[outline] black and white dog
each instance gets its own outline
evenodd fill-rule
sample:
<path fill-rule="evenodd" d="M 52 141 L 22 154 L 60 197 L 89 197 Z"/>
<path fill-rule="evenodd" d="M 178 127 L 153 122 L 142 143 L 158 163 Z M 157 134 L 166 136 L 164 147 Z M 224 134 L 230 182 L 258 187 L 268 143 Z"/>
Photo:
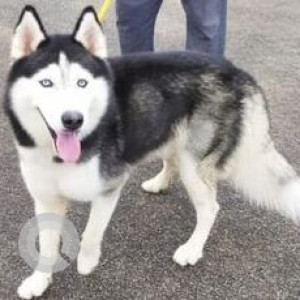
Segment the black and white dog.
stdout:
<path fill-rule="evenodd" d="M 157 176 L 143 183 L 142 187 L 146 192 L 156 193 L 166 189 L 174 176 L 179 175 L 195 208 L 197 215 L 197 224 L 191 238 L 176 250 L 172 260 L 183 266 L 195 264 L 202 256 L 202 251 L 219 209 L 216 199 L 218 180 L 225 179 L 240 189 L 251 199 L 268 208 L 276 210 L 296 221 L 300 222 L 300 181 L 293 169 L 276 150 L 269 133 L 269 124 L 264 97 L 261 89 L 252 77 L 225 60 L 217 60 L 200 54 L 183 52 L 179 53 L 143 54 L 112 58 L 106 58 L 106 45 L 102 29 L 92 8 L 86 8 L 80 17 L 72 35 L 62 35 L 48 36 L 35 10 L 27 6 L 23 11 L 14 33 L 12 45 L 12 56 L 14 60 L 8 79 L 5 103 L 5 109 L 11 123 L 17 144 L 22 175 L 34 201 L 36 214 L 49 213 L 64 215 L 68 200 L 91 201 L 91 214 L 82 238 L 77 264 L 79 273 L 88 274 L 97 266 L 101 253 L 101 244 L 104 233 L 132 167 L 148 155 L 158 151 L 163 160 L 163 168 Z M 42 295 L 51 282 L 52 274 L 36 271 L 23 282 L 18 291 L 20 297 L 27 299 Z M 59 234 L 44 230 L 40 233 L 40 251 L 43 256 L 54 257 L 58 254 Z"/>

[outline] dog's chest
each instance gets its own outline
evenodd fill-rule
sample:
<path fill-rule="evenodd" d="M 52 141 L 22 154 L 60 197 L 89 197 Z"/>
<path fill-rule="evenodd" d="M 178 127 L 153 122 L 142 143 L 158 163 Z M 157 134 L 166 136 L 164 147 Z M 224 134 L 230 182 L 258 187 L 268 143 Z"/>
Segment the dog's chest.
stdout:
<path fill-rule="evenodd" d="M 74 200 L 83 201 L 89 201 L 95 199 L 105 188 L 105 181 L 100 175 L 100 169 L 99 158 L 95 156 L 87 162 L 79 164 L 72 164 L 56 163 L 44 161 L 45 162 L 39 161 L 38 156 L 35 155 L 35 159 L 34 161 L 27 159 L 24 161 L 21 160 L 21 165 L 22 173 L 28 188 L 31 193 L 40 197 L 62 197 Z"/>
<path fill-rule="evenodd" d="M 100 194 L 103 189 L 104 183 L 100 176 L 99 169 L 99 162 L 97 157 L 94 157 L 88 162 L 82 164 L 71 166 L 64 166 L 59 170 L 57 175 L 59 179 L 57 183 L 58 189 L 63 196 L 76 200 L 83 201 L 92 200 Z"/>

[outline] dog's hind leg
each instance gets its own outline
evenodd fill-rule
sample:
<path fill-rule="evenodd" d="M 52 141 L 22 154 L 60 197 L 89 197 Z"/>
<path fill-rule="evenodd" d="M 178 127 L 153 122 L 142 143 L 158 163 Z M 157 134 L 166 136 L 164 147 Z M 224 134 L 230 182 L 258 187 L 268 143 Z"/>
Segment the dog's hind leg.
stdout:
<path fill-rule="evenodd" d="M 174 176 L 176 169 L 175 163 L 173 159 L 170 158 L 168 159 L 163 160 L 163 167 L 161 171 L 154 177 L 142 183 L 142 187 L 144 191 L 151 193 L 158 193 L 168 188 L 171 181 Z"/>
<path fill-rule="evenodd" d="M 147 192 L 152 193 L 158 193 L 168 188 L 172 180 L 177 172 L 176 155 L 174 150 L 175 149 L 169 146 L 159 155 L 162 157 L 163 161 L 163 167 L 162 169 L 157 175 L 150 179 L 142 183 L 142 189 Z"/>
<path fill-rule="evenodd" d="M 198 260 L 202 257 L 203 248 L 213 225 L 219 209 L 219 205 L 216 201 L 216 176 L 214 170 L 214 164 L 210 164 L 208 160 L 200 165 L 194 155 L 184 150 L 179 157 L 179 166 L 180 176 L 183 183 L 193 204 L 196 211 L 197 224 L 191 236 L 188 241 L 177 249 L 173 257 L 174 261 L 182 266 L 188 265 L 195 265 Z"/>

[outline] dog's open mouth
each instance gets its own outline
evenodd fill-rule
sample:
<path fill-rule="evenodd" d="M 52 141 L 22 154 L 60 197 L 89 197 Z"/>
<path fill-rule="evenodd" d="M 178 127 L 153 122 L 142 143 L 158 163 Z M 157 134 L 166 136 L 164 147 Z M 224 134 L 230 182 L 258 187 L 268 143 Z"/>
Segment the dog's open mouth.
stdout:
<path fill-rule="evenodd" d="M 81 144 L 76 132 L 74 131 L 66 131 L 56 132 L 51 128 L 46 119 L 39 108 L 37 108 L 38 111 L 46 125 L 53 139 L 54 144 L 58 157 L 67 163 L 75 163 L 79 160 L 81 153 Z"/>

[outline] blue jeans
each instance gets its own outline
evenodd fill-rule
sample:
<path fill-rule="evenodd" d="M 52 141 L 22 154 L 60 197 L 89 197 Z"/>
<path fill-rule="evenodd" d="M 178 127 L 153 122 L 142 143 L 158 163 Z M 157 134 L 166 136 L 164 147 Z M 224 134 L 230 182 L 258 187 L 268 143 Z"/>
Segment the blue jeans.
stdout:
<path fill-rule="evenodd" d="M 225 48 L 226 30 L 227 4 L 227 0 L 181 0 L 183 8 L 186 14 L 187 24 L 187 29 L 186 48 L 189 50 L 194 50 L 212 54 L 218 56 L 223 56 Z M 122 53 L 141 52 L 154 50 L 154 30 L 155 22 L 158 12 L 163 0 L 116 0 L 117 26 L 119 34 L 120 44 Z"/>

